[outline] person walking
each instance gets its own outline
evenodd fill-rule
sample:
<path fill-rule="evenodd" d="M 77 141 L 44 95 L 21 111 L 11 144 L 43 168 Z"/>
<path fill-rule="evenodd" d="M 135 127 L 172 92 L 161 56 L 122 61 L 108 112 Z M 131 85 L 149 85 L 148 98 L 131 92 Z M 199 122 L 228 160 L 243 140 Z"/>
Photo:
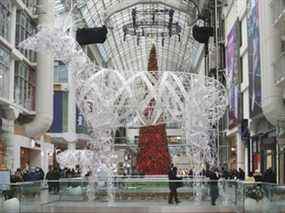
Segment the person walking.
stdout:
<path fill-rule="evenodd" d="M 238 179 L 241 180 L 245 180 L 245 171 L 244 173 L 243 169 L 239 168 L 238 175 Z"/>
<path fill-rule="evenodd" d="M 49 192 L 50 192 L 54 191 L 52 192 L 57 193 L 59 192 L 59 185 L 60 173 L 58 168 L 56 167 L 54 168 L 50 167 L 50 169 L 46 175 L 46 179 L 49 180 L 48 183 Z"/>
<path fill-rule="evenodd" d="M 168 174 L 169 184 L 169 188 L 170 190 L 168 203 L 171 204 L 173 204 L 173 197 L 176 203 L 177 204 L 181 202 L 178 200 L 177 189 L 179 187 L 182 185 L 182 182 L 178 182 L 178 180 L 182 180 L 182 178 L 177 177 L 177 167 L 173 167 L 170 170 Z"/>
<path fill-rule="evenodd" d="M 213 169 L 208 172 L 208 176 L 210 180 L 210 193 L 211 199 L 211 203 L 214 207 L 216 205 L 216 201 L 219 195 L 218 182 L 218 181 L 220 177 L 220 176 L 217 169 Z"/>
<path fill-rule="evenodd" d="M 266 170 L 263 176 L 263 181 L 269 183 L 276 183 L 276 176 L 272 168 L 270 168 Z"/>

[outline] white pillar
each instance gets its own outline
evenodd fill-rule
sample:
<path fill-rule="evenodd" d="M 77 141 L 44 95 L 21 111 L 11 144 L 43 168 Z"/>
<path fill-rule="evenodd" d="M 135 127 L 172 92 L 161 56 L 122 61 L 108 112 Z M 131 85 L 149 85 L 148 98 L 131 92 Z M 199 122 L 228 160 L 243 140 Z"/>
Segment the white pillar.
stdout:
<path fill-rule="evenodd" d="M 68 142 L 68 149 L 71 150 L 75 150 L 76 148 L 76 142 Z"/>
<path fill-rule="evenodd" d="M 16 22 L 17 8 L 14 4 L 12 7 L 11 13 L 10 28 L 10 42 L 13 48 L 15 48 L 16 32 Z M 13 57 L 10 64 L 10 74 L 9 79 L 10 77 L 9 84 L 9 100 L 10 102 L 14 102 L 14 82 L 15 64 L 15 60 Z"/>
<path fill-rule="evenodd" d="M 72 80 L 72 76 L 70 72 L 69 71 L 69 75 L 68 79 L 69 83 L 68 102 L 68 132 L 75 133 L 76 133 L 76 109 L 75 96 L 74 85 Z"/>
<path fill-rule="evenodd" d="M 270 7 L 271 1 L 265 0 L 261 0 L 258 2 L 259 8 L 259 14 L 260 36 L 260 45 L 261 67 L 261 81 L 262 107 L 263 113 L 268 121 L 273 125 L 277 126 L 279 121 L 284 121 L 285 117 L 285 108 L 282 88 L 275 85 L 274 78 L 274 73 L 273 64 L 279 57 L 281 53 L 280 34 L 277 29 L 274 25 L 272 19 L 273 13 L 271 6 Z M 283 128 L 285 127 L 285 122 L 280 122 L 279 126 Z M 278 72 L 283 72 L 284 67 L 280 67 Z"/>
<path fill-rule="evenodd" d="M 13 5 L 11 11 L 10 27 L 10 44 L 14 47 L 15 47 L 16 39 L 16 20 L 17 10 L 17 6 L 15 5 Z"/>
<path fill-rule="evenodd" d="M 245 159 L 244 157 L 245 161 L 245 165 L 244 172 L 245 170 L 245 175 L 248 176 L 248 167 L 249 169 L 248 160 L 248 151 L 249 151 L 246 147 L 245 150 Z"/>
<path fill-rule="evenodd" d="M 76 104 L 75 93 L 75 89 L 74 87 L 75 85 L 73 81 L 72 74 L 71 72 L 68 72 L 68 132 L 71 133 L 75 135 L 76 133 Z M 72 36 L 75 38 L 76 34 L 76 31 L 73 29 L 71 29 Z M 75 144 L 68 145 L 73 149 L 75 149 Z M 70 144 L 70 142 L 68 143 Z"/>
<path fill-rule="evenodd" d="M 239 133 L 235 136 L 237 137 L 236 143 L 237 141 L 237 169 L 241 168 L 241 169 L 245 170 L 245 148 L 243 142 L 242 142 L 240 134 Z"/>
<path fill-rule="evenodd" d="M 53 119 L 53 86 L 54 64 L 54 59 L 50 53 L 46 52 L 47 53 L 37 53 L 37 73 L 36 84 L 37 82 L 36 89 L 36 116 L 34 120 L 30 123 L 25 126 L 25 132 L 28 137 L 34 137 L 40 135 L 44 133 L 49 129 Z M 54 25 L 55 9 L 54 0 L 40 0 L 39 4 L 42 11 L 39 15 L 38 24 L 47 27 L 51 27 Z"/>

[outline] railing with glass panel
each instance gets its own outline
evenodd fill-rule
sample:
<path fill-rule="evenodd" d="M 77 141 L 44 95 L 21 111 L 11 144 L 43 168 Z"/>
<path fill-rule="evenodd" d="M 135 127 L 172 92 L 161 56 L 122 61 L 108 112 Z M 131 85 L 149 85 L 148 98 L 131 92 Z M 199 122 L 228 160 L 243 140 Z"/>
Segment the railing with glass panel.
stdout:
<path fill-rule="evenodd" d="M 179 201 L 182 203 L 178 205 L 190 209 L 196 208 L 203 210 L 216 208 L 223 209 L 229 212 L 281 212 L 285 210 L 285 186 L 260 182 L 252 183 L 247 183 L 242 181 L 226 180 L 212 181 L 205 177 L 185 178 L 182 180 L 175 180 L 169 181 L 166 176 L 132 176 L 98 177 L 92 178 L 88 177 L 80 178 L 72 178 L 56 180 L 17 183 L 4 187 L 1 194 L 1 208 L 6 212 L 49 212 L 56 209 L 69 208 L 75 211 L 78 206 L 91 210 L 99 206 L 115 206 L 150 207 L 169 206 L 168 202 L 171 186 L 175 185 Z M 218 206 L 212 206 L 213 198 L 217 200 L 213 202 Z"/>

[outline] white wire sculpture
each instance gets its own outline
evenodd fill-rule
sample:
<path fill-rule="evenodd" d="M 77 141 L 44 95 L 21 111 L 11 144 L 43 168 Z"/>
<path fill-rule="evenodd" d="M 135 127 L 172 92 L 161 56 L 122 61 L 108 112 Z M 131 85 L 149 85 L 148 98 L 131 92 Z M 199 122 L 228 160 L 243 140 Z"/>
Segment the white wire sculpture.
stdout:
<path fill-rule="evenodd" d="M 59 154 L 57 160 L 64 167 L 74 167 L 79 164 L 84 174 L 91 170 L 94 176 L 103 171 L 110 176 L 117 170 L 116 157 L 113 148 L 113 140 L 112 136 L 115 129 L 119 127 L 142 126 L 163 123 L 181 123 L 186 143 L 186 153 L 190 155 L 194 164 L 199 165 L 206 162 L 213 165 L 216 157 L 215 144 L 215 130 L 213 126 L 221 117 L 224 113 L 227 105 L 227 93 L 225 87 L 219 82 L 212 78 L 196 74 L 183 72 L 163 71 L 153 73 L 146 71 L 124 71 L 102 68 L 93 63 L 65 27 L 56 22 L 52 27 L 40 26 L 38 33 L 20 44 L 21 48 L 30 49 L 40 52 L 51 52 L 56 60 L 60 60 L 65 63 L 72 74 L 76 95 L 77 104 L 92 130 L 91 134 L 94 138 L 89 150 L 81 150 L 67 151 Z"/>

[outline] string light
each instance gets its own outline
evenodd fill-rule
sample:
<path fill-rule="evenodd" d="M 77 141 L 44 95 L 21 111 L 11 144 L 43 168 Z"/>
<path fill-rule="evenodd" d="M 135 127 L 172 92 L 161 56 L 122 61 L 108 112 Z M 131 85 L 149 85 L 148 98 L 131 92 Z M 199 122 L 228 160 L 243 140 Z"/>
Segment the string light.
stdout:
<path fill-rule="evenodd" d="M 37 34 L 21 43 L 19 47 L 40 52 L 48 51 L 53 53 L 55 60 L 60 60 L 65 63 L 72 74 L 76 95 L 77 104 L 91 128 L 90 133 L 93 139 L 88 150 L 68 150 L 59 154 L 57 160 L 63 167 L 73 167 L 80 165 L 84 174 L 91 170 L 93 175 L 103 174 L 112 177 L 116 169 L 116 158 L 113 147 L 113 133 L 118 127 L 141 126 L 156 124 L 161 122 L 169 124 L 178 123 L 182 124 L 187 146 L 185 152 L 191 156 L 194 163 L 200 166 L 201 162 L 207 162 L 211 164 L 215 163 L 215 141 L 216 135 L 212 125 L 224 114 L 227 104 L 227 92 L 223 85 L 215 79 L 193 73 L 166 71 L 157 72 L 156 78 L 148 71 L 114 70 L 103 68 L 94 64 L 70 34 L 64 31 L 65 27 L 56 22 L 55 26 L 49 28 L 41 26 Z M 153 105 L 149 106 L 150 100 L 155 100 Z"/>

